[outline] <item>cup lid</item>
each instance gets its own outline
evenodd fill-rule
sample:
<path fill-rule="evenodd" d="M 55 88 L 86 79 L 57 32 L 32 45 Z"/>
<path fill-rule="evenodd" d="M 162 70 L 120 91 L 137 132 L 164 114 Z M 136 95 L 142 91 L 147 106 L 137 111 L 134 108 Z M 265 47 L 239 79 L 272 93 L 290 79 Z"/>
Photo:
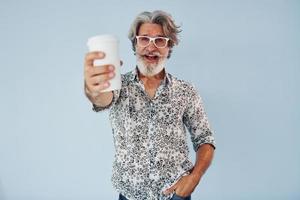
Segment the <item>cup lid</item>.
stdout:
<path fill-rule="evenodd" d="M 116 36 L 109 34 L 105 34 L 101 35 L 97 35 L 89 38 L 87 44 L 88 45 L 92 44 L 90 43 L 99 42 L 118 42 L 118 38 Z"/>

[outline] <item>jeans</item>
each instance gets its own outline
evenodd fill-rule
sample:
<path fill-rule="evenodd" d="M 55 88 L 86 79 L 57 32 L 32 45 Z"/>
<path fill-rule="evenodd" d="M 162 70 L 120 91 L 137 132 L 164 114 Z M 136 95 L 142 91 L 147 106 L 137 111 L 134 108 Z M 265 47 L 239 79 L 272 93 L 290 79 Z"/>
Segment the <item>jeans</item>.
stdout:
<path fill-rule="evenodd" d="M 191 196 L 185 197 L 181 197 L 175 194 L 174 194 L 172 198 L 170 199 L 173 200 L 191 200 Z M 119 194 L 119 200 L 129 200 L 121 194 Z"/>
<path fill-rule="evenodd" d="M 119 200 L 129 200 L 121 194 L 119 194 Z"/>
<path fill-rule="evenodd" d="M 191 200 L 191 195 L 187 197 L 183 197 L 179 196 L 176 194 L 174 194 L 171 199 L 172 200 Z"/>

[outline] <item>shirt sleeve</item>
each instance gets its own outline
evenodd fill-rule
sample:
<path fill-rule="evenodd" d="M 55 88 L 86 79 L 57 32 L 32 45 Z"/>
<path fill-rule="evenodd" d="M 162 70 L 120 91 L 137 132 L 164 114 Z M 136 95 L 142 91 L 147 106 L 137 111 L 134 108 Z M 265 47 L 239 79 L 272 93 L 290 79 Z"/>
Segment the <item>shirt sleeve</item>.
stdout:
<path fill-rule="evenodd" d="M 213 132 L 210 127 L 207 116 L 205 112 L 203 103 L 202 99 L 195 89 L 195 87 L 192 87 L 190 91 L 188 105 L 186 109 L 183 117 L 183 121 L 189 132 L 190 132 L 191 140 L 192 141 L 194 150 L 197 151 L 200 146 L 205 143 L 210 144 L 215 148 L 215 140 L 213 134 Z"/>
<path fill-rule="evenodd" d="M 103 107 L 93 104 L 93 111 L 98 112 L 104 111 L 110 109 L 115 103 L 118 99 L 120 94 L 120 90 L 114 90 L 113 93 L 113 98 L 110 104 L 106 106 Z"/>

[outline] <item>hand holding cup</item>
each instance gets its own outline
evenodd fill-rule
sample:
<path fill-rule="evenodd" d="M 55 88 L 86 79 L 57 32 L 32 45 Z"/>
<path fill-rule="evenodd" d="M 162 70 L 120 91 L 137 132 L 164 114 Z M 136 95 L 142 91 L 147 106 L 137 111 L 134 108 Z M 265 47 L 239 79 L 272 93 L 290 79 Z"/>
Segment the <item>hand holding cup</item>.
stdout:
<path fill-rule="evenodd" d="M 94 96 L 100 93 L 107 92 L 114 90 L 117 90 L 121 88 L 121 81 L 120 68 L 121 62 L 119 58 L 118 46 L 118 42 L 117 38 L 111 35 L 100 35 L 98 36 L 90 37 L 87 44 L 90 52 L 86 54 L 85 61 L 85 81 L 86 87 Z"/>

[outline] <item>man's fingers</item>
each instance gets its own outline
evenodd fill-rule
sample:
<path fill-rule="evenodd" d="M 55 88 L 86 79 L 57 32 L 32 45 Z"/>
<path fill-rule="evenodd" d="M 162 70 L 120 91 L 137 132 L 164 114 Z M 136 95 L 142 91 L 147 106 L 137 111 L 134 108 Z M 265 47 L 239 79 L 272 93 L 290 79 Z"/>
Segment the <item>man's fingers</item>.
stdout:
<path fill-rule="evenodd" d="M 86 54 L 85 59 L 85 66 L 89 66 L 89 67 L 93 66 L 93 61 L 96 59 L 103 59 L 105 57 L 105 53 L 103 52 L 97 51 L 93 51 L 95 52 L 90 52 Z"/>
<path fill-rule="evenodd" d="M 102 75 L 98 75 L 90 78 L 88 80 L 89 84 L 94 85 L 105 82 L 106 81 L 108 81 L 114 77 L 116 75 L 112 72 L 107 74 Z"/>
<path fill-rule="evenodd" d="M 112 65 L 106 65 L 102 66 L 98 66 L 89 68 L 90 67 L 86 68 L 85 69 L 86 76 L 91 77 L 97 75 L 104 74 L 112 72 L 114 72 L 115 67 Z"/>
<path fill-rule="evenodd" d="M 113 72 L 115 68 L 113 65 L 105 65 L 103 66 L 96 66 L 94 67 L 95 71 L 95 73 L 102 74 L 100 73 L 104 73 Z"/>
<path fill-rule="evenodd" d="M 85 59 L 86 61 L 98 59 L 103 59 L 105 57 L 105 53 L 100 51 L 92 51 L 94 52 L 90 52 L 86 54 Z"/>
<path fill-rule="evenodd" d="M 109 87 L 110 85 L 110 83 L 108 82 L 104 82 L 100 84 L 92 87 L 90 90 L 91 90 L 92 95 L 97 96 L 98 96 L 101 91 Z"/>
<path fill-rule="evenodd" d="M 92 76 L 97 75 L 110 73 L 114 72 L 115 67 L 112 65 L 106 65 L 104 66 L 95 66 L 92 71 L 92 75 L 91 73 Z"/>
<path fill-rule="evenodd" d="M 176 184 L 169 188 L 164 191 L 163 193 L 166 195 L 170 194 L 174 192 L 177 186 L 177 182 Z"/>
<path fill-rule="evenodd" d="M 99 59 L 103 59 L 106 55 L 102 52 L 96 51 L 94 52 L 90 52 L 86 54 L 85 59 L 85 63 L 84 74 L 87 86 L 93 95 L 97 96 L 102 90 L 107 89 L 110 85 L 109 80 L 111 80 L 115 75 L 115 68 L 114 66 L 110 64 L 99 66 L 94 66 L 94 60 Z M 120 61 L 120 64 L 122 64 L 122 61 Z"/>

